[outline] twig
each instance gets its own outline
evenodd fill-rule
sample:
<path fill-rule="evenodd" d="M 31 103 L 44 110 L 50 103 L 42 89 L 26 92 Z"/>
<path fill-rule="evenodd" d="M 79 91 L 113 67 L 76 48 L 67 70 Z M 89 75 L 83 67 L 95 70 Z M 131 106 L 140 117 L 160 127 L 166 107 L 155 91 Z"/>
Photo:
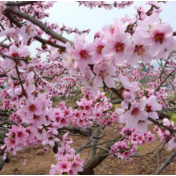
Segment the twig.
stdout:
<path fill-rule="evenodd" d="M 33 17 L 28 14 L 26 14 L 13 8 L 9 7 L 8 6 L 5 10 L 5 12 L 12 13 L 31 22 L 36 25 L 41 29 L 47 34 L 52 36 L 54 38 L 58 40 L 64 42 L 62 43 L 66 43 L 69 42 L 72 46 L 73 44 L 73 42 L 72 42 L 58 34 L 58 33 L 55 32 L 50 28 L 37 19 Z"/>
<path fill-rule="evenodd" d="M 76 150 L 76 154 L 77 154 L 82 150 L 90 143 L 91 143 L 92 139 L 93 139 L 93 135 L 91 135 L 88 139 L 88 141 L 78 149 Z"/>
<path fill-rule="evenodd" d="M 148 119 L 153 122 L 153 123 L 163 127 L 172 133 L 176 133 L 176 129 L 175 131 L 174 129 L 164 125 L 161 123 L 149 117 Z"/>
<path fill-rule="evenodd" d="M 65 52 L 66 51 L 66 47 L 65 47 L 61 45 L 59 45 L 50 41 L 44 39 L 38 36 L 35 36 L 34 39 L 35 39 L 43 44 L 47 44 L 52 46 L 56 48 L 58 48 L 62 51 Z"/>
<path fill-rule="evenodd" d="M 8 2 L 7 1 L 6 6 L 21 6 L 35 3 L 36 2 L 38 1 L 22 1 L 20 2 Z"/>
<path fill-rule="evenodd" d="M 161 163 L 160 156 L 162 151 L 168 141 L 168 139 L 166 139 L 161 147 L 158 151 L 157 155 L 158 165 L 158 170 L 161 165 Z"/>
<path fill-rule="evenodd" d="M 101 135 L 99 136 L 94 136 L 93 134 L 93 138 L 96 139 L 100 139 L 104 137 L 105 135 L 105 133 L 103 129 L 99 126 L 100 127 L 98 127 L 101 133 Z"/>
<path fill-rule="evenodd" d="M 174 151 L 165 162 L 162 166 L 158 168 L 156 172 L 155 171 L 154 175 L 159 175 L 164 168 L 170 164 L 171 160 L 175 157 L 176 157 L 176 151 Z"/>
<path fill-rule="evenodd" d="M 0 43 L 0 46 L 5 48 L 9 49 L 9 45 L 7 45 Z"/>
<path fill-rule="evenodd" d="M 0 54 L 4 59 L 6 57 L 15 61 L 19 61 L 20 60 L 25 62 L 29 61 L 25 58 L 22 58 L 12 57 L 4 54 L 0 52 Z"/>
<path fill-rule="evenodd" d="M 3 155 L 4 151 L 7 149 L 7 145 L 5 145 L 3 149 L 0 150 L 0 156 Z"/>
<path fill-rule="evenodd" d="M 156 151 L 157 148 L 161 146 L 162 143 L 160 143 L 154 150 L 145 154 L 141 155 L 132 155 L 129 157 L 142 157 L 147 155 L 152 154 Z"/>
<path fill-rule="evenodd" d="M 16 124 L 17 125 L 16 123 L 12 121 L 7 120 L 7 121 L 0 122 L 0 126 L 2 126 L 6 124 L 11 125 L 12 125 Z"/>
<path fill-rule="evenodd" d="M 43 76 L 42 78 L 48 79 L 52 79 L 56 76 L 59 76 L 63 74 L 65 70 L 66 70 L 68 69 L 64 69 L 62 72 L 63 73 L 58 74 L 54 74 L 54 75 L 50 77 L 48 76 Z"/>
<path fill-rule="evenodd" d="M 18 77 L 22 90 L 25 97 L 27 98 L 27 95 L 24 89 L 21 78 L 20 79 L 20 75 L 17 64 L 16 66 L 15 66 Z"/>
<path fill-rule="evenodd" d="M 155 92 L 157 92 L 164 83 L 165 83 L 169 76 L 171 76 L 176 70 L 174 70 L 168 74 L 165 78 L 156 89 Z"/>
<path fill-rule="evenodd" d="M 101 150 L 103 150 L 109 152 L 109 150 L 105 148 L 97 146 L 95 147 Z"/>

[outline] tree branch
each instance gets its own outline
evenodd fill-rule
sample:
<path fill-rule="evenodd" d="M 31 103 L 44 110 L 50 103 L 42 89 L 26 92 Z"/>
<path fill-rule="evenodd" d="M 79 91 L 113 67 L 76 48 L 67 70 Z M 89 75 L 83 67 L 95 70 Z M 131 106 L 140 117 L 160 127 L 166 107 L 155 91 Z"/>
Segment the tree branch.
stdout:
<path fill-rule="evenodd" d="M 105 159 L 110 153 L 108 151 L 102 150 L 100 151 L 99 151 L 97 155 L 93 158 L 88 160 L 85 164 L 83 169 L 85 169 L 81 172 L 78 173 L 81 175 L 86 175 L 84 174 L 88 175 L 86 174 L 91 172 L 89 171 L 91 171 Z M 119 133 L 115 139 L 115 141 L 110 142 L 106 145 L 105 146 L 106 149 L 109 150 L 110 150 L 111 147 L 115 142 L 123 140 L 125 138 L 125 134 L 122 138 L 120 134 Z"/>
<path fill-rule="evenodd" d="M 46 33 L 56 39 L 63 42 L 63 43 L 67 43 L 68 41 L 72 46 L 73 44 L 74 43 L 65 38 L 55 32 L 50 28 L 37 19 L 33 17 L 28 14 L 26 14 L 13 8 L 9 7 L 8 6 L 5 10 L 5 12 L 11 13 L 16 15 L 27 20 L 36 25 Z"/>
<path fill-rule="evenodd" d="M 21 1 L 19 2 L 8 2 L 7 1 L 6 6 L 21 6 L 35 3 L 36 2 L 38 1 Z"/>
<path fill-rule="evenodd" d="M 43 44 L 47 44 L 56 48 L 62 49 L 60 50 L 64 52 L 66 51 L 66 47 L 65 47 L 61 45 L 59 45 L 50 41 L 44 39 L 38 36 L 35 36 L 34 39 L 35 39 Z M 13 17 L 15 16 L 13 16 L 9 13 L 5 13 L 5 16 L 13 23 L 19 28 L 21 28 L 23 25 L 18 21 Z"/>
<path fill-rule="evenodd" d="M 12 57 L 4 54 L 0 52 L 0 54 L 4 59 L 6 57 L 15 61 L 19 61 L 20 60 L 25 62 L 29 61 L 25 58 L 22 58 Z"/>
<path fill-rule="evenodd" d="M 35 39 L 43 44 L 47 44 L 56 48 L 58 48 L 62 51 L 65 52 L 66 51 L 66 47 L 65 47 L 61 45 L 59 45 L 50 41 L 44 39 L 38 36 L 35 36 L 34 39 Z"/>
<path fill-rule="evenodd" d="M 0 47 L 3 47 L 9 49 L 9 47 L 11 46 L 7 45 L 0 43 Z"/>
<path fill-rule="evenodd" d="M 17 64 L 16 66 L 15 66 L 18 77 L 20 83 L 23 93 L 23 94 L 27 99 L 27 95 L 24 89 L 22 81 L 20 77 L 20 73 L 19 72 Z"/>
<path fill-rule="evenodd" d="M 60 130 L 58 131 L 63 130 L 71 131 L 77 133 L 78 133 L 85 136 L 90 136 L 91 133 L 90 130 L 82 129 L 78 127 L 69 126 L 67 127 L 63 127 L 57 130 Z"/>
<path fill-rule="evenodd" d="M 11 125 L 12 125 L 16 124 L 17 125 L 16 123 L 12 121 L 7 120 L 7 121 L 0 122 L 0 126 L 2 126 L 6 124 Z"/>
<path fill-rule="evenodd" d="M 165 78 L 156 89 L 155 92 L 157 92 L 166 81 L 168 77 L 172 75 L 175 71 L 174 69 L 173 71 L 168 74 Z"/>
<path fill-rule="evenodd" d="M 166 139 L 161 147 L 158 151 L 157 155 L 158 165 L 158 170 L 160 168 L 161 164 L 160 156 L 162 151 L 163 150 L 165 146 L 168 141 L 168 139 Z"/>
<path fill-rule="evenodd" d="M 176 157 L 176 151 L 174 151 L 165 162 L 162 166 L 158 169 L 157 170 L 154 174 L 155 175 L 159 175 L 164 168 L 170 164 L 171 160 L 175 157 Z"/>
<path fill-rule="evenodd" d="M 148 119 L 155 124 L 159 125 L 157 126 L 162 126 L 163 127 L 172 133 L 176 133 L 176 129 L 175 131 L 174 129 L 164 125 L 161 123 L 149 117 Z"/>
<path fill-rule="evenodd" d="M 129 157 L 142 157 L 146 156 L 150 154 L 153 154 L 156 150 L 157 148 L 161 146 L 162 143 L 160 143 L 154 150 L 145 154 L 141 155 L 132 155 Z"/>

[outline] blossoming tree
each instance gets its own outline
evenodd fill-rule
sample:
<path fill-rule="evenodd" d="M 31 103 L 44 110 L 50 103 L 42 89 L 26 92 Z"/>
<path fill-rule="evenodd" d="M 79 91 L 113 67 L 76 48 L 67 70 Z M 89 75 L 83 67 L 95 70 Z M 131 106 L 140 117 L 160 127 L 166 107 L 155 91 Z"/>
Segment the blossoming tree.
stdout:
<path fill-rule="evenodd" d="M 89 30 L 81 31 L 77 28 L 73 29 L 65 26 L 59 27 L 58 24 L 40 21 L 50 16 L 44 11 L 53 6 L 54 2 L 20 1 L 2 1 L 0 5 L 0 34 L 1 38 L 0 47 L 0 91 L 1 99 L 0 114 L 1 120 L 0 127 L 4 132 L 5 136 L 0 149 L 0 169 L 8 159 L 8 153 L 15 154 L 26 146 L 32 146 L 38 144 L 52 147 L 56 159 L 51 166 L 50 174 L 94 174 L 94 168 L 102 162 L 109 154 L 121 159 L 130 160 L 135 156 L 141 157 L 138 153 L 138 147 L 144 144 L 149 144 L 155 141 L 154 130 L 159 135 L 162 144 L 158 151 L 158 167 L 155 174 L 159 174 L 176 155 L 175 150 L 162 165 L 160 161 L 161 150 L 166 146 L 170 150 L 176 148 L 176 118 L 174 112 L 176 102 L 168 99 L 168 91 L 174 95 L 176 86 L 175 69 L 176 33 L 168 23 L 163 23 L 160 18 L 161 6 L 164 2 L 147 2 L 150 8 L 136 7 L 136 15 L 132 18 L 126 16 L 120 19 L 115 19 L 111 25 L 107 25 L 94 34 L 94 40 L 90 44 L 86 40 L 86 34 Z M 130 6 L 132 2 L 128 1 L 116 2 L 109 4 L 102 1 L 78 1 L 77 3 L 88 8 L 122 8 Z M 77 149 L 69 147 L 72 142 L 69 133 L 77 133 L 86 137 L 88 141 Z M 81 93 L 81 98 L 77 99 L 75 107 L 66 106 L 66 102 L 60 102 L 54 105 L 52 99 L 64 97 L 68 98 L 76 96 Z M 106 127 L 114 127 L 118 129 L 115 133 L 116 137 L 104 140 Z M 33 45 L 34 40 L 43 44 L 37 50 L 36 56 L 32 57 L 28 47 Z M 79 152 L 89 147 L 89 155 L 87 160 L 82 159 Z M 73 41 L 64 38 L 64 32 L 76 34 Z M 156 60 L 160 66 L 158 70 L 154 70 L 150 64 L 152 60 Z M 147 129 L 150 124 L 156 125 L 152 131 Z M 148 77 L 147 84 L 143 84 L 141 80 Z M 166 85 L 171 87 L 170 91 L 166 89 Z M 143 69 L 145 63 L 148 71 Z M 45 58 L 40 57 L 45 52 Z"/>

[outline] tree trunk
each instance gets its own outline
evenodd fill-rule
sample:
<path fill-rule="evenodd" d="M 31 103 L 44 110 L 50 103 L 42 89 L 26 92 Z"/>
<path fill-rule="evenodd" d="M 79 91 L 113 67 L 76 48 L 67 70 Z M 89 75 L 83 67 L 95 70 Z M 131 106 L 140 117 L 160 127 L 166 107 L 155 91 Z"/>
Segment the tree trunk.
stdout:
<path fill-rule="evenodd" d="M 78 173 L 81 175 L 94 175 L 94 168 L 100 164 L 108 155 L 104 155 L 109 153 L 107 152 L 109 151 L 101 150 L 100 150 L 96 156 L 91 159 L 88 160 L 86 164 L 85 164 L 83 168 L 84 170 L 81 172 Z M 103 147 L 107 149 L 110 150 L 111 146 L 121 138 L 121 135 L 119 134 L 114 141 L 110 142 Z"/>

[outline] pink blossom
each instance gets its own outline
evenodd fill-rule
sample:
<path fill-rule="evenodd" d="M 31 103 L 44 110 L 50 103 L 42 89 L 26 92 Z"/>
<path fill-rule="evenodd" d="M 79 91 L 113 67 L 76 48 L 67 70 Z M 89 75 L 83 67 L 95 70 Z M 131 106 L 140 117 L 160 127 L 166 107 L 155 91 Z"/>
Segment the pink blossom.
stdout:
<path fill-rule="evenodd" d="M 22 45 L 18 48 L 14 45 L 12 45 L 11 47 L 10 45 L 9 52 L 5 53 L 7 55 L 12 57 L 23 58 L 28 56 L 29 54 L 27 47 Z M 14 60 L 7 58 L 5 58 L 5 59 L 1 64 L 2 67 L 9 70 L 9 69 L 13 69 L 11 68 L 15 67 L 16 63 L 19 67 L 23 67 L 23 69 L 26 65 L 25 63 L 21 61 L 15 62 L 14 61 Z"/>
<path fill-rule="evenodd" d="M 19 30 L 20 35 L 23 37 L 24 44 L 28 44 L 27 43 L 29 39 L 34 37 L 36 34 L 36 26 L 31 23 L 27 21 L 26 22 L 26 26 L 22 26 Z"/>
<path fill-rule="evenodd" d="M 127 125 L 127 127 L 132 128 L 130 129 L 137 128 L 139 130 L 142 132 L 146 132 L 146 128 L 144 128 L 145 130 L 143 131 L 140 130 L 141 129 L 143 128 L 140 128 L 143 123 L 141 125 L 140 122 L 144 122 L 146 121 L 148 117 L 148 113 L 145 111 L 144 111 L 147 101 L 144 99 L 140 101 L 140 103 L 134 102 L 132 104 L 130 110 L 126 111 L 123 115 L 120 116 L 120 122 L 122 123 L 126 123 Z"/>
<path fill-rule="evenodd" d="M 79 172 L 83 171 L 83 167 L 84 159 L 80 159 L 80 154 L 77 154 L 74 158 L 74 159 L 72 163 L 72 169 L 75 174 L 78 172 Z"/>
<path fill-rule="evenodd" d="M 166 49 L 173 50 L 175 46 L 175 42 L 172 36 L 173 32 L 173 30 L 170 25 L 166 24 L 159 24 L 161 25 L 157 25 L 151 32 L 151 37 L 146 39 L 146 41 L 150 46 L 151 44 L 150 51 L 150 52 L 152 56 L 156 56 L 161 50 Z"/>
<path fill-rule="evenodd" d="M 107 87 L 112 88 L 110 87 L 115 87 L 115 82 L 113 77 L 112 77 L 115 73 L 115 67 L 111 65 L 110 67 L 110 62 L 104 62 L 98 65 L 97 63 L 94 67 L 94 73 L 96 73 L 96 77 L 94 79 L 94 83 L 96 86 L 97 87 L 101 86 L 103 83 L 104 80 L 104 84 L 105 83 Z"/>
<path fill-rule="evenodd" d="M 30 98 L 30 99 L 27 100 L 25 105 L 16 113 L 19 115 L 24 115 L 24 113 L 26 114 L 26 118 L 24 119 L 23 120 L 28 123 L 32 123 L 33 121 L 34 115 L 38 115 L 37 116 L 42 114 L 42 106 L 39 100 Z"/>
<path fill-rule="evenodd" d="M 96 64 L 101 62 L 104 58 L 104 57 L 102 53 L 103 47 L 104 49 L 105 44 L 102 40 L 102 38 L 96 38 L 94 43 L 91 43 L 89 46 L 89 50 L 91 54 L 92 55 L 93 55 L 92 59 L 95 64 L 96 62 Z"/>
<path fill-rule="evenodd" d="M 137 63 L 140 59 L 141 60 L 145 63 L 150 63 L 152 59 L 152 58 L 149 51 L 149 46 L 144 45 L 145 39 L 144 39 L 138 35 L 135 35 L 133 44 L 130 48 L 133 50 L 133 54 L 129 57 L 129 63 L 132 65 L 136 64 L 136 61 Z"/>
<path fill-rule="evenodd" d="M 128 78 L 126 77 L 121 74 L 119 74 L 118 77 L 120 81 L 125 89 L 122 93 L 123 98 L 124 96 L 124 101 L 122 103 L 122 107 L 126 109 L 127 109 L 128 105 L 128 103 L 133 101 L 135 97 L 135 92 L 139 90 L 139 87 L 137 82 L 129 82 Z"/>
<path fill-rule="evenodd" d="M 125 33 L 119 33 L 113 38 L 108 38 L 106 42 L 109 44 L 107 45 L 106 45 L 102 51 L 103 55 L 107 57 L 108 57 L 112 56 L 115 60 L 115 63 L 118 65 L 123 65 L 125 61 L 132 53 L 132 52 L 131 48 L 128 47 L 131 43 L 130 39 L 129 39 Z"/>
<path fill-rule="evenodd" d="M 158 119 L 158 115 L 157 112 L 154 111 L 159 111 L 163 108 L 162 107 L 157 101 L 157 100 L 156 96 L 152 95 L 153 96 L 150 96 L 148 100 L 146 101 L 148 101 L 145 108 L 146 112 L 150 113 L 149 114 L 149 117 L 153 118 L 154 120 Z"/>
<path fill-rule="evenodd" d="M 26 81 L 24 85 L 24 87 L 26 90 L 27 94 L 30 94 L 35 91 L 35 86 L 36 85 L 32 84 L 33 76 L 34 78 L 34 74 L 35 73 L 31 72 L 27 75 Z"/>
<path fill-rule="evenodd" d="M 78 62 L 79 69 L 83 71 L 84 73 L 84 70 L 87 66 L 89 64 L 93 64 L 92 58 L 89 51 L 86 43 L 80 40 L 79 40 L 75 43 L 74 47 L 75 45 L 75 48 L 72 53 L 75 60 L 79 61 Z"/>

